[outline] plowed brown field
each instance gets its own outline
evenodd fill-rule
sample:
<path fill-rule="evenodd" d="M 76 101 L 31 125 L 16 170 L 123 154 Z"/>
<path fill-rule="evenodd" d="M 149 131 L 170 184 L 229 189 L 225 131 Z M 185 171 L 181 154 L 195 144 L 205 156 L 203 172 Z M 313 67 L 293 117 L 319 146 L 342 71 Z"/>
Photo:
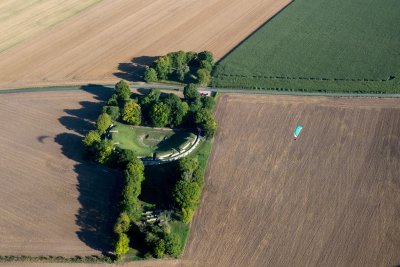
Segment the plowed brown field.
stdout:
<path fill-rule="evenodd" d="M 128 263 L 128 266 L 393 266 L 400 263 L 400 154 L 400 99 L 303 97 L 229 94 L 221 96 L 216 113 L 219 124 L 207 173 L 206 184 L 199 210 L 195 216 L 186 250 L 181 260 Z M 47 254 L 70 256 L 98 254 L 110 241 L 108 233 L 112 225 L 107 215 L 112 214 L 113 182 L 107 169 L 92 165 L 83 159 L 78 136 L 90 127 L 89 123 L 98 113 L 96 102 L 101 95 L 88 92 L 71 91 L 0 95 L 0 147 L 2 152 L 0 156 L 1 181 L 0 196 L 0 254 L 42 255 Z M 292 134 L 296 124 L 301 124 L 304 128 L 298 140 L 294 142 Z M 25 266 L 30 264 L 17 263 L 13 266 Z M 55 263 L 46 266 L 61 266 Z"/>
<path fill-rule="evenodd" d="M 99 3 L 49 29 L 28 38 L 22 43 L 0 53 L 0 88 L 22 87 L 55 84 L 67 84 L 93 82 L 114 82 L 120 77 L 129 78 L 130 72 L 136 68 L 129 64 L 134 56 L 135 65 L 148 62 L 147 57 L 162 55 L 175 50 L 212 50 L 218 59 L 239 43 L 291 0 L 201 0 L 157 0 L 153 1 L 143 0 L 104 0 Z M 21 33 L 26 33 L 33 28 L 31 24 L 18 25 L 22 21 L 38 21 L 36 9 L 32 9 L 32 14 L 26 13 L 21 17 L 9 18 L 7 28 L 17 28 Z M 44 14 L 54 12 L 54 1 L 41 1 L 41 9 Z M 13 0 L 14 6 L 8 7 L 17 9 L 26 2 Z M 3 23 L 0 19 L 0 28 L 4 28 Z M 10 21 L 17 25 L 9 25 Z"/>
<path fill-rule="evenodd" d="M 108 250 L 112 241 L 112 229 L 114 218 L 113 206 L 116 202 L 113 190 L 117 177 L 112 172 L 85 159 L 80 136 L 91 127 L 89 121 L 99 114 L 96 97 L 89 92 L 79 91 L 68 92 L 43 92 L 0 95 L 0 204 L 0 255 L 59 255 L 72 257 L 76 255 L 95 255 Z"/>
<path fill-rule="evenodd" d="M 343 98 L 237 95 L 221 95 L 216 114 L 219 125 L 208 170 L 206 185 L 199 210 L 192 223 L 190 237 L 184 256 L 190 266 L 396 266 L 400 261 L 400 100 L 389 99 Z M 293 130 L 297 123 L 304 127 L 298 140 L 293 141 Z"/>

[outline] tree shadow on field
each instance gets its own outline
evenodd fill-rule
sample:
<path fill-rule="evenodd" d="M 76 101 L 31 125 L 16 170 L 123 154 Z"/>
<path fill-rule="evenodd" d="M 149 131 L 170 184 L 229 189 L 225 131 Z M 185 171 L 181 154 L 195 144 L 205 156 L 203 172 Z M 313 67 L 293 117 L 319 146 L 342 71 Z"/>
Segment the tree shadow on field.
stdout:
<path fill-rule="evenodd" d="M 112 73 L 117 77 L 132 82 L 143 81 L 143 79 L 145 71 L 157 57 L 145 56 L 139 56 L 141 57 L 136 57 L 131 60 L 131 62 L 127 63 L 119 63 L 118 68 L 118 72 Z"/>
<path fill-rule="evenodd" d="M 111 96 L 113 92 L 112 88 L 96 85 L 89 85 L 81 87 L 81 89 L 93 95 L 94 102 L 84 101 L 80 102 L 81 107 L 77 109 L 64 109 L 66 115 L 59 118 L 59 122 L 66 128 L 64 133 L 58 134 L 55 138 L 55 142 L 61 145 L 62 154 L 77 163 L 74 166 L 74 171 L 77 175 L 77 189 L 79 193 L 78 199 L 81 206 L 76 215 L 76 223 L 79 227 L 79 231 L 76 233 L 79 239 L 83 241 L 88 247 L 100 251 L 103 255 L 107 255 L 112 249 L 113 245 L 113 225 L 117 216 L 118 210 L 116 206 L 118 202 L 121 181 L 119 172 L 101 165 L 97 164 L 90 160 L 86 154 L 82 144 L 82 135 L 95 128 L 93 122 L 98 116 L 105 101 Z"/>

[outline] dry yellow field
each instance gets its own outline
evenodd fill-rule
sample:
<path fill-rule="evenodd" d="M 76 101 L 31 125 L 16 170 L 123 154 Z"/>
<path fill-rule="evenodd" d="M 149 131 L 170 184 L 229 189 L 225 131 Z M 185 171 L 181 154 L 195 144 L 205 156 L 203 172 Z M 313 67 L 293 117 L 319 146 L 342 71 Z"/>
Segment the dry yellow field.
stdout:
<path fill-rule="evenodd" d="M 98 2 L 102 0 L 70 0 L 66 1 L 60 0 L 2 0 L 0 3 L 0 53 L 5 50 L 29 38 L 39 34 L 50 27 L 53 27 L 64 20 L 80 12 Z"/>
<path fill-rule="evenodd" d="M 17 45 L 0 53 L 0 88 L 10 88 L 42 85 L 99 82 L 114 82 L 125 73 L 132 59 L 139 64 L 143 62 L 143 57 L 156 56 L 180 49 L 197 51 L 210 50 L 219 58 L 223 56 L 283 7 L 291 1 L 289 0 L 169 0 L 157 0 L 153 1 L 143 0 L 104 0 L 97 4 L 47 30 L 40 30 Z M 19 29 L 22 33 L 34 31 L 38 22 L 37 13 L 52 12 L 56 2 L 63 2 L 65 7 L 79 1 L 39 1 L 43 3 L 36 8 L 27 8 L 20 19 L 16 14 L 8 18 L 9 28 Z M 8 5 L 18 7 L 24 5 L 25 1 L 15 1 L 7 0 Z M 19 25 L 21 19 L 33 22 L 30 26 Z M 52 22 L 51 17 L 61 17 L 62 11 L 57 9 L 58 14 L 45 18 Z M 3 25 L 0 19 L 0 30 Z M 2 36 L 6 40 L 10 39 Z"/>

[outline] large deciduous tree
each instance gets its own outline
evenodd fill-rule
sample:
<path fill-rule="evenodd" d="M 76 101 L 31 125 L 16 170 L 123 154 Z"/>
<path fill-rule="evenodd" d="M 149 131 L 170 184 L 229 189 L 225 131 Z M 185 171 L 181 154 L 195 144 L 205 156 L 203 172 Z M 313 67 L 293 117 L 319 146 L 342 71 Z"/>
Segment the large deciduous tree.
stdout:
<path fill-rule="evenodd" d="M 154 68 L 149 68 L 145 71 L 144 80 L 147 82 L 156 82 L 158 81 L 157 72 Z"/>
<path fill-rule="evenodd" d="M 169 74 L 171 71 L 172 65 L 169 57 L 165 56 L 158 58 L 153 64 L 153 66 L 157 73 L 158 78 L 162 80 L 166 80 L 167 79 Z"/>
<path fill-rule="evenodd" d="M 133 125 L 140 125 L 141 121 L 141 109 L 140 105 L 133 101 L 129 101 L 127 102 L 126 102 L 122 111 L 122 120 L 127 123 Z"/>
<path fill-rule="evenodd" d="M 122 100 L 129 99 L 131 94 L 131 90 L 130 86 L 126 81 L 122 80 L 115 85 L 115 89 L 116 93 L 118 96 L 118 98 Z"/>
<path fill-rule="evenodd" d="M 102 113 L 98 118 L 96 122 L 97 132 L 98 130 L 99 134 L 104 134 L 106 131 L 110 126 L 112 122 L 111 116 L 106 113 Z"/>
<path fill-rule="evenodd" d="M 150 111 L 149 117 L 153 126 L 158 127 L 163 127 L 167 125 L 169 123 L 170 119 L 170 115 L 171 111 L 168 105 L 164 103 L 160 102 L 153 105 Z"/>

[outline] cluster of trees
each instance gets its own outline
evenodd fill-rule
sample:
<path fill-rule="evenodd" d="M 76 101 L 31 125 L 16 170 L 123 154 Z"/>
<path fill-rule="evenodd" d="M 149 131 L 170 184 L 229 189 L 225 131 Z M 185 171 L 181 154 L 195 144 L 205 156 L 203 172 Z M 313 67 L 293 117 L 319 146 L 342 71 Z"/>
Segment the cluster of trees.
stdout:
<path fill-rule="evenodd" d="M 168 255 L 175 257 L 182 253 L 183 245 L 181 239 L 168 229 L 168 223 L 163 226 L 138 223 L 142 216 L 142 205 L 138 198 L 141 192 L 141 185 L 144 179 L 144 166 L 141 160 L 136 157 L 132 151 L 114 147 L 112 140 L 108 139 L 107 131 L 115 120 L 134 125 L 148 125 L 158 127 L 177 127 L 196 128 L 200 129 L 204 136 L 209 138 L 213 136 L 217 125 L 212 115 L 212 111 L 215 105 L 214 98 L 201 96 L 196 84 L 188 84 L 184 89 L 184 100 L 173 94 L 162 97 L 161 92 L 156 89 L 150 90 L 149 94 L 133 99 L 129 83 L 120 80 L 115 87 L 115 92 L 107 102 L 95 123 L 95 129 L 88 132 L 83 139 L 83 143 L 87 149 L 94 157 L 97 162 L 124 169 L 124 186 L 121 196 L 121 210 L 113 229 L 116 235 L 115 250 L 117 259 L 128 252 L 132 227 L 139 228 L 145 243 L 152 256 L 159 258 Z M 174 202 L 179 211 L 183 222 L 189 223 L 198 204 L 203 184 L 203 174 L 197 160 L 193 158 L 183 158 L 178 164 L 178 171 L 180 178 L 176 184 L 172 194 Z"/>
<path fill-rule="evenodd" d="M 203 174 L 196 158 L 186 157 L 179 161 L 178 169 L 180 176 L 180 178 L 176 184 L 172 194 L 173 199 L 176 205 L 180 212 L 182 221 L 186 223 L 190 222 L 193 216 L 195 210 L 198 206 L 204 182 Z"/>
<path fill-rule="evenodd" d="M 114 231 L 117 236 L 115 244 L 115 252 L 118 259 L 123 255 L 127 253 L 129 249 L 129 238 L 127 234 L 130 228 L 131 223 L 136 223 L 141 217 L 142 212 L 142 208 L 140 202 L 138 198 L 141 192 L 141 185 L 144 178 L 144 166 L 141 160 L 136 157 L 130 159 L 129 163 L 126 165 L 124 173 L 125 183 L 124 187 L 122 191 L 121 210 L 120 214 L 114 226 Z"/>
<path fill-rule="evenodd" d="M 153 224 L 148 224 L 143 227 L 145 228 L 141 230 L 145 235 L 144 241 L 153 257 L 157 258 L 161 258 L 167 255 L 174 257 L 178 256 L 182 253 L 183 245 L 181 242 L 181 240 L 177 234 L 171 232 L 167 225 L 160 226 Z"/>
<path fill-rule="evenodd" d="M 111 160 L 113 152 L 113 146 L 111 140 L 106 139 L 102 139 L 102 136 L 106 133 L 107 129 L 111 126 L 112 120 L 110 116 L 106 113 L 102 113 L 96 121 L 96 129 L 89 131 L 83 139 L 83 143 L 86 148 L 92 153 L 97 161 L 102 164 L 108 163 Z"/>
<path fill-rule="evenodd" d="M 177 52 L 173 52 L 159 58 L 154 61 L 150 68 L 147 69 L 144 76 L 145 82 L 155 82 L 159 80 L 176 80 L 182 82 L 187 81 L 196 83 L 202 85 L 207 85 L 211 79 L 211 74 L 214 64 L 214 55 L 209 51 L 204 51 L 199 53 L 179 51 Z"/>

